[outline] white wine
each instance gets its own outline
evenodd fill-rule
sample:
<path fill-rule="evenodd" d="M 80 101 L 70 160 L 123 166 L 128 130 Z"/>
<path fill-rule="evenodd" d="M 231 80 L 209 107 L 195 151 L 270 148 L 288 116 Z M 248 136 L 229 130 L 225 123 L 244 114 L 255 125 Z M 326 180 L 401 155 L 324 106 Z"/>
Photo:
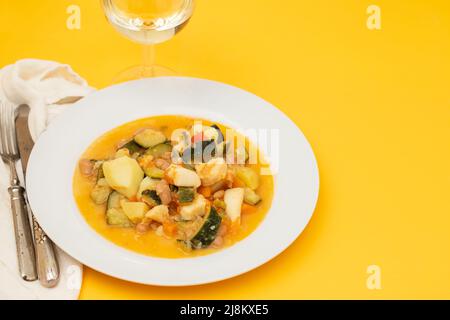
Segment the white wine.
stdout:
<path fill-rule="evenodd" d="M 131 40 L 146 45 L 150 45 L 160 43 L 169 40 L 187 23 L 192 14 L 194 5 L 193 0 L 102 0 L 105 13 L 108 20 L 115 28 L 120 33 Z"/>

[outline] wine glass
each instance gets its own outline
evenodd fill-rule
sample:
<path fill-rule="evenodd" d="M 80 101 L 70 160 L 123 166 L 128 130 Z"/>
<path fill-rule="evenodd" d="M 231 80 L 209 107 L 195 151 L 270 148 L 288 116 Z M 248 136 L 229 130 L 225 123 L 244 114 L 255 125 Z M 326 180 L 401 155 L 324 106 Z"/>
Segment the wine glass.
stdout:
<path fill-rule="evenodd" d="M 129 68 L 117 75 L 114 82 L 121 82 L 129 80 L 151 77 L 175 75 L 174 71 L 168 68 L 161 66 L 155 64 L 155 45 L 169 40 L 185 26 L 189 20 L 193 12 L 194 6 L 194 0 L 102 0 L 103 9 L 108 20 L 117 31 L 127 38 L 133 41 L 143 45 L 143 63 Z"/>

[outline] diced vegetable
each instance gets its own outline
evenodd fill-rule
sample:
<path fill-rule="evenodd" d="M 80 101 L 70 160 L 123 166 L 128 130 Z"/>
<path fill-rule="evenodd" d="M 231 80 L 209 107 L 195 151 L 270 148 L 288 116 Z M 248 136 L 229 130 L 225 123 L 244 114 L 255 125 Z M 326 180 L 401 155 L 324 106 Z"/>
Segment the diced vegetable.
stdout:
<path fill-rule="evenodd" d="M 167 219 L 163 221 L 163 230 L 164 234 L 170 237 L 172 237 L 176 236 L 177 232 L 177 224 L 174 222 L 168 219 Z"/>
<path fill-rule="evenodd" d="M 211 197 L 212 193 L 211 188 L 207 186 L 200 186 L 197 190 L 197 192 L 201 194 L 205 197 L 207 198 Z"/>
<path fill-rule="evenodd" d="M 159 196 L 157 194 L 155 190 L 145 190 L 143 192 L 142 191 L 141 200 L 151 207 L 153 207 L 157 206 L 161 204 L 161 200 Z"/>
<path fill-rule="evenodd" d="M 121 202 L 121 206 L 124 212 L 130 221 L 131 221 L 135 224 L 139 223 L 144 217 L 144 215 L 148 212 L 149 208 L 150 207 L 146 204 L 142 202 L 130 202 L 125 200 Z"/>
<path fill-rule="evenodd" d="M 226 209 L 226 205 L 224 201 L 219 199 L 215 199 L 213 202 L 213 206 L 217 208 L 224 209 L 224 210 Z"/>
<path fill-rule="evenodd" d="M 163 156 L 165 153 L 173 151 L 172 150 L 172 146 L 169 144 L 171 143 L 162 143 L 148 149 L 146 152 L 147 155 L 151 155 L 155 158 L 157 158 Z"/>
<path fill-rule="evenodd" d="M 125 144 L 119 148 L 122 149 L 127 149 L 131 155 L 135 153 L 141 153 L 143 150 L 143 148 L 133 140 L 131 140 Z"/>
<path fill-rule="evenodd" d="M 131 222 L 123 211 L 121 207 L 121 202 L 126 198 L 118 192 L 114 191 L 109 195 L 106 214 L 106 219 L 108 224 L 113 226 L 120 227 L 133 227 Z"/>
<path fill-rule="evenodd" d="M 141 132 L 135 135 L 134 140 L 137 144 L 145 148 L 150 148 L 162 143 L 166 141 L 166 137 L 165 136 L 162 132 L 151 129 L 146 129 Z"/>
<path fill-rule="evenodd" d="M 107 161 L 103 163 L 103 170 L 106 180 L 110 187 L 124 195 L 130 199 L 136 196 L 138 190 L 141 182 L 144 176 L 144 173 L 139 165 L 136 160 L 128 157 L 123 157 L 116 159 Z"/>
<path fill-rule="evenodd" d="M 160 179 L 164 177 L 164 170 L 158 168 L 154 165 L 152 164 L 144 168 L 144 171 L 147 176 L 151 178 Z"/>
<path fill-rule="evenodd" d="M 193 164 L 191 163 L 197 164 L 203 162 L 207 162 L 215 156 L 216 149 L 216 145 L 213 140 L 202 140 L 192 144 L 191 146 L 185 149 L 182 155 L 183 162 L 189 164 Z"/>
<path fill-rule="evenodd" d="M 113 208 L 121 208 L 121 201 L 125 199 L 125 197 L 119 193 L 115 191 L 113 191 L 110 195 L 108 199 L 107 207 L 108 209 Z"/>
<path fill-rule="evenodd" d="M 106 203 L 110 194 L 112 191 L 105 178 L 100 178 L 102 179 L 99 179 L 94 187 L 91 191 L 90 196 L 91 198 L 94 202 L 95 203 L 99 205 Z"/>
<path fill-rule="evenodd" d="M 126 156 L 130 157 L 131 155 L 128 149 L 124 148 L 122 148 L 117 150 L 114 156 L 114 158 L 119 158 L 125 156 Z"/>
<path fill-rule="evenodd" d="M 141 198 L 143 191 L 148 190 L 156 190 L 156 186 L 159 181 L 160 180 L 149 178 L 151 177 L 145 177 L 142 181 L 139 187 L 137 194 L 137 198 L 138 200 Z"/>
<path fill-rule="evenodd" d="M 261 200 L 261 198 L 256 192 L 249 188 L 245 188 L 244 193 L 244 202 L 245 202 L 251 205 L 255 205 L 259 203 Z"/>
<path fill-rule="evenodd" d="M 178 153 L 180 154 L 184 152 L 190 145 L 191 140 L 189 131 L 185 129 L 176 129 L 172 134 L 171 139 L 173 143 L 175 143 L 174 147 L 173 145 L 173 150 Z"/>
<path fill-rule="evenodd" d="M 214 241 L 216 237 L 221 224 L 222 219 L 215 209 L 212 206 L 209 212 L 204 218 L 204 221 L 201 227 L 197 233 L 190 241 L 193 248 L 198 249 L 207 247 Z"/>
<path fill-rule="evenodd" d="M 104 178 L 103 166 L 103 162 L 105 161 L 97 160 L 99 161 L 95 161 L 94 168 L 97 172 L 97 183 L 100 179 Z"/>
<path fill-rule="evenodd" d="M 225 189 L 227 185 L 227 181 L 226 180 L 222 180 L 210 186 L 212 194 L 220 190 Z"/>
<path fill-rule="evenodd" d="M 259 175 L 252 168 L 240 166 L 235 168 L 237 178 L 241 180 L 247 187 L 253 190 L 257 189 L 259 186 Z"/>
<path fill-rule="evenodd" d="M 207 201 L 202 195 L 198 194 L 197 194 L 194 200 L 189 204 L 180 206 L 180 208 L 179 213 L 183 220 L 192 220 L 198 216 L 202 216 L 205 214 L 207 205 Z"/>
<path fill-rule="evenodd" d="M 241 213 L 241 207 L 243 202 L 244 196 L 244 189 L 242 188 L 235 188 L 231 189 L 225 190 L 224 201 L 226 205 L 226 212 L 227 214 L 230 218 L 232 222 L 238 221 L 240 219 Z"/>
<path fill-rule="evenodd" d="M 166 172 L 166 176 L 174 183 L 171 183 L 179 187 L 191 187 L 196 188 L 200 186 L 201 182 L 199 177 L 196 172 L 185 168 L 181 166 L 173 165 L 172 163 L 169 167 Z"/>
<path fill-rule="evenodd" d="M 226 177 L 228 166 L 223 158 L 214 158 L 205 163 L 197 164 L 195 167 L 197 173 L 201 180 L 203 186 L 209 186 L 214 184 L 222 180 Z"/>
<path fill-rule="evenodd" d="M 169 214 L 168 207 L 165 205 L 159 205 L 153 208 L 145 214 L 145 219 L 150 221 L 153 220 L 162 223 L 169 218 Z"/>
<path fill-rule="evenodd" d="M 108 209 L 106 214 L 107 218 L 107 222 L 108 224 L 113 226 L 126 228 L 131 227 L 133 226 L 131 222 L 125 214 L 122 209 L 111 208 L 113 209 Z"/>
<path fill-rule="evenodd" d="M 183 203 L 191 202 L 193 201 L 195 196 L 195 192 L 194 188 L 184 187 L 179 187 L 177 191 L 178 202 Z"/>

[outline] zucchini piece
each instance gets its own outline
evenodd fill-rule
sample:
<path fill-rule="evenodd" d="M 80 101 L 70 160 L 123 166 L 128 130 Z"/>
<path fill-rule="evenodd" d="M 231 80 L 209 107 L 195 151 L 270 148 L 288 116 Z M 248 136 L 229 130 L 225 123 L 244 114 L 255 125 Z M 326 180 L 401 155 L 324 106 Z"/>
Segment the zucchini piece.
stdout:
<path fill-rule="evenodd" d="M 97 182 L 93 189 L 91 191 L 90 196 L 91 198 L 97 205 L 101 205 L 107 202 L 109 196 L 112 191 L 111 187 L 109 186 L 105 178 L 100 178 Z"/>
<path fill-rule="evenodd" d="M 141 198 L 142 194 L 145 190 L 156 190 L 156 186 L 160 180 L 149 178 L 151 177 L 145 177 L 142 181 L 140 185 L 138 190 L 137 197 L 139 199 Z"/>
<path fill-rule="evenodd" d="M 259 203 L 261 200 L 261 198 L 256 192 L 249 188 L 245 188 L 244 193 L 244 202 L 251 205 L 255 205 Z"/>
<path fill-rule="evenodd" d="M 198 141 L 185 150 L 182 155 L 183 162 L 186 164 L 197 164 L 203 162 L 207 162 L 215 156 L 216 152 L 216 145 L 214 140 L 204 140 L 202 141 Z"/>
<path fill-rule="evenodd" d="M 107 207 L 108 209 L 113 208 L 120 208 L 121 206 L 121 200 L 125 199 L 125 197 L 116 191 L 113 191 L 110 195 L 108 199 Z"/>
<path fill-rule="evenodd" d="M 184 187 L 179 187 L 177 192 L 178 200 L 180 203 L 184 203 L 191 202 L 194 200 L 195 196 L 195 190 L 194 188 Z"/>
<path fill-rule="evenodd" d="M 203 221 L 204 221 L 199 230 L 193 238 L 189 240 L 193 248 L 198 249 L 207 247 L 214 241 L 216 237 L 221 224 L 222 219 L 217 212 L 215 208 L 211 207 L 209 214 L 206 215 Z"/>
<path fill-rule="evenodd" d="M 132 227 L 133 225 L 121 208 L 121 201 L 127 198 L 122 195 L 114 190 L 109 196 L 107 204 L 106 219 L 107 223 L 112 226 L 128 228 L 126 227 Z"/>
<path fill-rule="evenodd" d="M 160 169 L 153 165 L 147 166 L 149 167 L 144 168 L 144 171 L 147 176 L 151 178 L 160 179 L 162 179 L 164 176 L 164 170 Z"/>
<path fill-rule="evenodd" d="M 148 149 L 145 153 L 146 155 L 150 155 L 154 157 L 154 158 L 158 158 L 164 155 L 165 153 L 173 151 L 172 150 L 172 146 L 171 144 L 166 142 L 167 143 L 162 143 L 157 145 L 153 147 Z"/>
<path fill-rule="evenodd" d="M 144 190 L 142 193 L 141 200 L 151 207 L 153 207 L 157 206 L 161 204 L 161 200 L 159 196 L 157 194 L 155 190 Z"/>
<path fill-rule="evenodd" d="M 166 137 L 165 136 L 162 132 L 151 129 L 146 129 L 141 132 L 135 135 L 134 137 L 134 141 L 139 145 L 142 147 L 146 148 L 150 148 L 162 143 L 166 141 Z"/>
<path fill-rule="evenodd" d="M 119 148 L 119 150 L 124 148 L 129 150 L 130 154 L 131 155 L 135 153 L 141 153 L 143 152 L 143 148 L 133 140 L 131 140 Z"/>
<path fill-rule="evenodd" d="M 248 167 L 236 167 L 236 174 L 237 178 L 241 180 L 247 187 L 253 190 L 257 189 L 259 186 L 259 175 L 252 169 Z"/>
<path fill-rule="evenodd" d="M 109 225 L 118 227 L 127 228 L 134 226 L 125 214 L 122 209 L 111 208 L 113 209 L 108 209 L 106 214 L 107 216 L 107 222 Z"/>
<path fill-rule="evenodd" d="M 97 183 L 100 179 L 104 178 L 103 165 L 104 161 L 102 160 L 93 160 L 91 161 L 95 161 L 94 164 L 94 170 L 96 170 L 97 174 Z"/>

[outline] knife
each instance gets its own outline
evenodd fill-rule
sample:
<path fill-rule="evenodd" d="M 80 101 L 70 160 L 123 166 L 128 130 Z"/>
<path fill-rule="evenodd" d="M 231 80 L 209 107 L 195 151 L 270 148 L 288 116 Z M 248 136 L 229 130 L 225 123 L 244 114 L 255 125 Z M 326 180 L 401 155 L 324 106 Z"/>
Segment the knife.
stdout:
<path fill-rule="evenodd" d="M 59 268 L 52 242 L 39 225 L 32 212 L 27 199 L 26 198 L 27 209 L 30 214 L 33 228 L 35 252 L 36 254 L 36 264 L 39 280 L 42 286 L 50 288 L 55 286 L 58 282 L 59 276 Z M 29 107 L 26 105 L 22 105 L 18 107 L 18 113 L 15 124 L 16 124 L 16 134 L 24 178 L 25 180 L 27 166 L 30 154 L 33 147 L 34 143 L 30 134 L 28 124 Z"/>

